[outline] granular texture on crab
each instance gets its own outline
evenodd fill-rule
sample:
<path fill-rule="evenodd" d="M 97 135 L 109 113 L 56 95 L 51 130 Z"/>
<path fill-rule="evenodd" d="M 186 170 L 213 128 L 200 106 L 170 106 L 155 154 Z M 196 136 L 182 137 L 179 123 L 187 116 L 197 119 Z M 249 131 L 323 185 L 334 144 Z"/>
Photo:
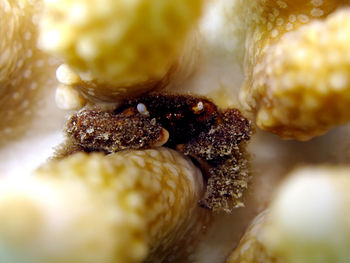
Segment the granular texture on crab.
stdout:
<path fill-rule="evenodd" d="M 234 208 L 243 206 L 242 198 L 244 192 L 247 188 L 250 177 L 249 174 L 249 166 L 248 162 L 249 156 L 245 150 L 246 143 L 250 138 L 252 132 L 250 121 L 243 117 L 239 111 L 235 109 L 228 109 L 219 115 L 218 123 L 210 128 L 208 132 L 201 132 L 198 137 L 185 144 L 178 147 L 181 152 L 194 158 L 200 163 L 205 163 L 203 169 L 208 178 L 206 190 L 204 197 L 200 200 L 200 205 L 215 211 L 219 211 L 223 210 L 229 212 Z"/>
<path fill-rule="evenodd" d="M 16 182 L 0 184 L 0 259 L 4 262 L 107 262 L 121 262 L 162 261 L 172 255 L 175 261 L 187 256 L 194 248 L 195 242 L 209 218 L 208 211 L 197 207 L 197 201 L 203 190 L 203 184 L 200 172 L 191 162 L 175 151 L 163 148 L 155 150 L 133 151 L 125 151 L 107 156 L 100 153 L 78 153 L 61 160 L 48 163 L 35 172 L 31 177 L 23 179 L 23 185 Z"/>
<path fill-rule="evenodd" d="M 186 142 L 195 137 L 203 131 L 204 132 L 208 131 L 217 121 L 219 113 L 217 106 L 211 101 L 204 97 L 185 95 L 162 94 L 153 93 L 128 100 L 115 110 L 115 114 L 140 114 L 140 113 L 149 118 L 154 118 L 156 122 L 169 132 L 169 139 L 167 145 L 173 147 L 178 144 Z M 141 106 L 142 110 L 137 108 Z"/>
<path fill-rule="evenodd" d="M 68 122 L 66 132 L 76 143 L 86 151 L 103 151 L 108 153 L 115 152 L 127 149 L 142 149 L 160 146 L 166 142 L 168 138 L 168 133 L 160 125 L 156 123 L 155 119 L 149 119 L 144 117 L 140 114 L 137 114 L 131 117 L 120 115 L 116 115 L 112 113 L 99 110 L 83 110 L 72 116 Z"/>
<path fill-rule="evenodd" d="M 175 149 L 193 158 L 200 167 L 204 175 L 208 179 L 205 194 L 200 202 L 200 206 L 216 211 L 224 211 L 229 212 L 234 208 L 243 206 L 242 200 L 243 192 L 247 188 L 250 177 L 248 161 L 249 157 L 245 150 L 246 143 L 252 134 L 250 121 L 243 117 L 238 109 L 219 110 L 214 103 L 205 98 L 185 95 L 150 94 L 128 100 L 113 111 L 107 112 L 100 110 L 83 110 L 72 116 L 67 125 L 66 132 L 73 145 L 64 145 L 57 151 L 56 158 L 78 150 L 89 152 L 94 151 L 101 151 L 108 153 L 129 149 L 143 149 L 152 148 L 162 145 Z"/>
<path fill-rule="evenodd" d="M 347 113 L 349 81 L 347 75 L 349 75 L 349 58 L 350 51 L 347 44 L 349 40 L 349 10 L 350 0 L 338 1 L 247 1 L 251 4 L 240 3 L 244 6 L 242 14 L 248 17 L 244 20 L 241 30 L 246 29 L 247 33 L 243 34 L 247 43 L 244 64 L 246 79 L 243 89 L 240 95 L 242 103 L 246 109 L 256 113 L 257 125 L 262 129 L 273 132 L 283 138 L 290 138 L 305 140 L 324 133 L 334 126 L 347 122 L 349 118 Z M 249 13 L 254 13 L 250 18 Z"/>
<path fill-rule="evenodd" d="M 100 98 L 116 97 L 139 94 L 154 88 L 155 84 L 166 76 L 179 54 L 179 50 L 183 48 L 186 37 L 200 16 L 203 0 L 173 0 L 169 1 L 157 0 L 138 0 L 130 2 L 129 0 L 106 0 L 102 2 L 98 0 L 66 0 L 50 1 L 45 1 L 47 10 L 41 25 L 41 35 L 40 42 L 43 49 L 64 59 L 71 68 L 69 76 L 73 76 L 77 70 L 76 78 L 62 78 L 69 81 L 63 84 L 73 85 L 81 89 L 87 94 Z"/>
<path fill-rule="evenodd" d="M 209 168 L 207 185 L 205 195 L 200 201 L 200 205 L 213 211 L 223 211 L 230 213 L 235 208 L 244 207 L 243 196 L 244 192 L 247 190 L 250 177 L 249 164 L 247 158 L 247 154 L 241 146 L 240 149 L 235 155 L 231 155 L 225 160 Z"/>
<path fill-rule="evenodd" d="M 236 156 L 240 150 L 237 144 L 243 143 L 249 140 L 252 132 L 250 121 L 242 116 L 238 109 L 228 109 L 218 116 L 217 124 L 211 126 L 208 131 L 200 133 L 197 138 L 190 139 L 190 142 L 184 145 L 180 148 L 184 154 L 214 162 L 218 159 L 221 159 L 231 155 Z"/>

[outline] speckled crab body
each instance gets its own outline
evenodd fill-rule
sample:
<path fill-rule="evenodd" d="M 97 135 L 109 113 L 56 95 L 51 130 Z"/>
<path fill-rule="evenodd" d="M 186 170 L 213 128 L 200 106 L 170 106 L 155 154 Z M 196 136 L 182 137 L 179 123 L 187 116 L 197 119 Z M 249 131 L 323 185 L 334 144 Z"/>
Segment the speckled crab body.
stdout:
<path fill-rule="evenodd" d="M 148 149 L 163 145 L 177 150 L 193 158 L 200 167 L 208 180 L 206 193 L 200 202 L 201 206 L 217 211 L 223 210 L 229 212 L 234 208 L 242 206 L 243 191 L 247 188 L 249 179 L 248 156 L 245 150 L 246 143 L 250 138 L 252 132 L 249 121 L 243 117 L 237 109 L 219 110 L 216 105 L 206 98 L 183 95 L 150 94 L 145 96 L 128 100 L 114 111 L 107 112 L 96 109 L 85 109 L 72 116 L 67 125 L 66 132 L 71 141 L 83 152 L 100 151 L 108 153 L 129 149 Z"/>

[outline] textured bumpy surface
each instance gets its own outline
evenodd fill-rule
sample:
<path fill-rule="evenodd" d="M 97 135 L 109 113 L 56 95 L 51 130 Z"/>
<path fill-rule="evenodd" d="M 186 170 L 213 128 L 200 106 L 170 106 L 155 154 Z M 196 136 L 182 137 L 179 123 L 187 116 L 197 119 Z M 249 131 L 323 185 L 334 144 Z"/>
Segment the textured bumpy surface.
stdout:
<path fill-rule="evenodd" d="M 36 49 L 37 41 L 39 18 L 42 11 L 42 0 L 24 1 L 10 1 L 4 0 L 0 2 L 0 75 L 0 145 L 23 134 L 25 132 L 28 125 L 38 113 L 37 110 L 43 107 L 44 99 L 43 89 L 53 84 L 55 68 L 55 61 L 47 55 Z"/>
<path fill-rule="evenodd" d="M 257 216 L 253 221 L 246 231 L 245 235 L 242 238 L 238 246 L 229 257 L 226 262 L 227 263 L 277 263 L 278 261 L 268 254 L 267 250 L 261 242 L 260 238 L 263 226 L 266 220 L 265 220 L 267 212 L 265 211 Z"/>
<path fill-rule="evenodd" d="M 204 171 L 207 167 L 207 175 L 209 178 L 207 182 L 207 188 L 204 197 L 200 202 L 201 205 L 214 211 L 221 211 L 232 212 L 232 209 L 244 206 L 242 199 L 244 191 L 247 189 L 250 178 L 249 165 L 249 156 L 245 150 L 246 144 L 252 134 L 250 121 L 244 118 L 238 110 L 234 109 L 230 109 L 220 113 L 218 124 L 214 125 L 206 132 L 201 132 L 197 138 L 194 138 L 187 143 L 178 148 L 181 152 L 194 158 L 201 163 L 206 162 L 206 166 L 203 167 Z"/>
<path fill-rule="evenodd" d="M 269 209 L 258 216 L 243 238 L 240 244 L 229 258 L 228 262 L 266 262 L 301 263 L 337 262 L 348 262 L 350 255 L 348 248 L 350 244 L 349 217 L 349 207 L 350 197 L 348 189 L 350 182 L 350 166 L 332 167 L 322 166 L 301 168 L 293 172 L 279 190 Z"/>
<path fill-rule="evenodd" d="M 324 133 L 334 126 L 349 121 L 348 111 L 350 82 L 348 78 L 350 70 L 350 50 L 348 46 L 350 25 L 350 10 L 346 6 L 350 6 L 350 0 L 334 1 L 312 0 L 308 1 L 238 1 L 236 8 L 243 7 L 241 13 L 246 17 L 242 19 L 244 25 L 236 32 L 240 33 L 245 29 L 248 33 L 242 34 L 247 41 L 245 62 L 246 82 L 241 94 L 241 101 L 247 109 L 257 113 L 257 125 L 263 129 L 270 131 L 284 138 L 293 138 L 305 140 Z"/>
<path fill-rule="evenodd" d="M 156 123 L 155 119 L 148 119 L 139 114 L 129 117 L 121 115 L 114 115 L 113 113 L 105 112 L 98 110 L 83 110 L 72 116 L 68 122 L 66 132 L 76 143 L 86 151 L 103 151 L 107 153 L 115 152 L 127 149 L 142 149 L 151 148 L 154 146 L 160 146 L 166 142 L 168 138 L 168 134 L 160 125 Z"/>
<path fill-rule="evenodd" d="M 198 207 L 197 202 L 203 190 L 203 184 L 199 170 L 177 152 L 164 148 L 155 150 L 135 151 L 126 151 L 106 156 L 95 153 L 90 155 L 81 153 L 69 157 L 63 160 L 52 162 L 42 167 L 30 178 L 24 179 L 23 184 L 2 184 L 0 195 L 0 257 L 2 262 L 139 262 L 145 259 L 151 262 L 164 260 L 173 261 L 191 253 L 195 245 L 194 241 L 198 236 L 209 217 L 206 210 Z"/>
<path fill-rule="evenodd" d="M 111 0 L 73 0 L 66 0 L 52 1 L 46 0 L 47 12 L 42 23 L 41 38 L 41 46 L 46 50 L 63 58 L 72 68 L 66 70 L 67 76 L 74 76 L 73 78 L 63 77 L 58 80 L 64 84 L 73 85 L 80 88 L 87 94 L 101 98 L 130 95 L 145 92 L 166 76 L 181 49 L 187 35 L 201 14 L 203 0 L 173 0 L 169 1 L 157 0 L 138 0 L 134 1 L 124 0 L 115 1 Z M 77 70 L 79 74 L 75 74 L 73 70 Z"/>
<path fill-rule="evenodd" d="M 162 145 L 175 149 L 194 158 L 208 180 L 205 194 L 199 205 L 212 210 L 231 212 L 232 209 L 243 206 L 242 198 L 250 180 L 248 163 L 249 155 L 245 152 L 246 144 L 252 134 L 250 121 L 243 117 L 238 109 L 219 110 L 215 104 L 205 98 L 186 95 L 151 94 L 137 98 L 130 99 L 113 111 L 106 111 L 94 109 L 85 109 L 73 115 L 68 122 L 66 130 L 68 140 L 57 152 L 57 158 L 76 151 L 101 151 L 106 153 L 115 152 L 127 149 L 147 149 Z"/>
<path fill-rule="evenodd" d="M 180 143 L 187 142 L 193 138 L 197 137 L 202 131 L 206 132 L 210 127 L 216 123 L 219 114 L 217 106 L 211 101 L 204 97 L 186 95 L 161 94 L 154 94 L 150 94 L 128 100 L 117 108 L 115 112 L 117 114 L 128 114 L 132 115 L 136 113 L 140 113 L 149 118 L 154 118 L 157 123 L 158 123 L 169 132 L 170 137 L 167 145 L 172 146 L 172 147 Z"/>

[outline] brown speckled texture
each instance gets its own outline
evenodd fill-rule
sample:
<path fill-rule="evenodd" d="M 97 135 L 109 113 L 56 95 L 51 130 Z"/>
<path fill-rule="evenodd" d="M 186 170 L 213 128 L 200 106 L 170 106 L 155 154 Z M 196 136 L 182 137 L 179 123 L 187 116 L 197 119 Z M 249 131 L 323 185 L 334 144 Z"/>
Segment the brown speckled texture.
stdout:
<path fill-rule="evenodd" d="M 67 125 L 66 134 L 78 145 L 88 152 L 93 151 L 103 151 L 107 153 L 115 152 L 127 149 L 141 149 L 150 148 L 163 139 L 164 133 L 160 125 L 156 123 L 155 119 L 144 118 L 141 114 L 136 114 L 131 117 L 120 115 L 116 115 L 112 113 L 99 110 L 82 110 L 71 117 Z"/>
<path fill-rule="evenodd" d="M 192 157 L 201 168 L 207 180 L 207 189 L 199 204 L 213 211 L 222 211 L 231 212 L 235 208 L 243 206 L 242 198 L 244 190 L 248 187 L 249 175 L 248 155 L 245 150 L 246 143 L 252 134 L 250 122 L 242 116 L 238 109 L 229 109 L 224 111 L 218 110 L 216 105 L 206 98 L 183 95 L 152 94 L 129 100 L 116 109 L 113 113 L 100 110 L 83 110 L 72 116 L 68 122 L 66 132 L 69 138 L 86 152 L 95 151 L 104 151 L 105 153 L 116 152 L 127 149 L 142 149 L 154 147 L 164 136 L 164 128 L 168 131 L 170 136 L 165 145 L 178 150 L 184 154 Z M 76 151 L 67 149 L 67 153 Z"/>
<path fill-rule="evenodd" d="M 141 103 L 146 107 L 150 118 L 155 118 L 158 123 L 169 132 L 169 139 L 166 145 L 173 147 L 178 144 L 189 141 L 191 138 L 196 137 L 202 132 L 208 131 L 213 124 L 215 123 L 218 116 L 218 110 L 216 105 L 208 99 L 204 97 L 178 94 L 154 93 L 155 94 L 150 94 L 128 100 L 115 110 L 116 113 L 122 113 L 125 111 L 137 112 L 137 105 Z M 197 106 L 201 104 L 200 108 Z"/>
<path fill-rule="evenodd" d="M 207 186 L 207 190 L 204 197 L 200 202 L 201 206 L 208 208 L 214 211 L 219 211 L 223 210 L 229 212 L 234 208 L 243 206 L 242 199 L 244 190 L 248 187 L 248 183 L 250 178 L 249 173 L 249 166 L 248 162 L 249 156 L 245 150 L 246 143 L 250 138 L 252 132 L 250 122 L 242 116 L 238 110 L 234 109 L 229 109 L 220 114 L 217 124 L 213 125 L 208 132 L 201 132 L 197 138 L 193 138 L 190 142 L 180 147 L 180 151 L 194 158 L 200 162 L 206 162 L 208 179 Z"/>

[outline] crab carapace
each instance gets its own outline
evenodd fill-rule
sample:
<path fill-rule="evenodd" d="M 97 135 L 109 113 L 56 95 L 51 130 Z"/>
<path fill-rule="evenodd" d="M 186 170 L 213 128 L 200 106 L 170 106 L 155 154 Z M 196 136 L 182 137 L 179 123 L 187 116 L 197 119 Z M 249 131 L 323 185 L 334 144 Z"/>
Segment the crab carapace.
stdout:
<path fill-rule="evenodd" d="M 129 149 L 144 149 L 161 146 L 161 145 L 175 149 L 192 158 L 202 171 L 207 182 L 205 195 L 200 202 L 201 206 L 217 211 L 231 211 L 232 208 L 241 206 L 243 191 L 247 188 L 249 177 L 247 155 L 245 148 L 246 141 L 250 140 L 251 132 L 251 122 L 241 115 L 240 111 L 236 109 L 221 110 L 207 98 L 184 95 L 151 94 L 127 100 L 115 110 L 109 111 L 103 111 L 99 109 L 84 109 L 72 116 L 67 125 L 66 133 L 71 140 L 83 150 L 87 152 L 96 151 L 102 151 L 108 153 Z"/>
<path fill-rule="evenodd" d="M 153 119 L 169 132 L 169 139 L 166 146 L 173 147 L 178 144 L 187 142 L 191 138 L 195 137 L 202 131 L 207 131 L 217 121 L 218 115 L 218 111 L 217 106 L 206 98 L 181 95 L 174 95 L 154 94 L 128 100 L 120 107 L 113 112 L 117 115 L 127 115 L 131 116 L 139 114 Z"/>

